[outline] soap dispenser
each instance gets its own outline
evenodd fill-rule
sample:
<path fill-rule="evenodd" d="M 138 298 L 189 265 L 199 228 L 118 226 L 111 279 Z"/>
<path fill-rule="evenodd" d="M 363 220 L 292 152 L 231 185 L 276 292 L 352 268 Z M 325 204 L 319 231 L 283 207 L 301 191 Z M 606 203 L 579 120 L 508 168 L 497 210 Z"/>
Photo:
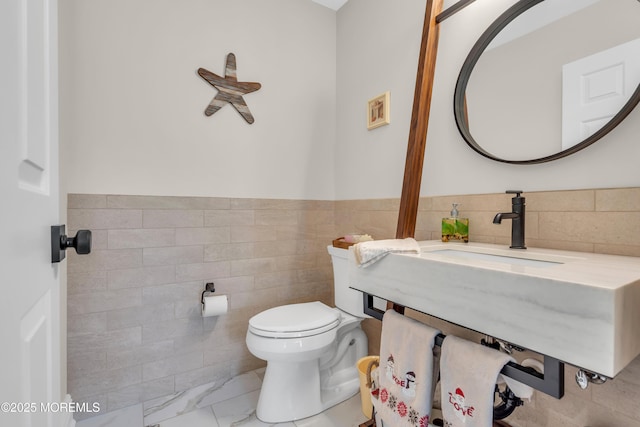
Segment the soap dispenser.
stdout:
<path fill-rule="evenodd" d="M 469 218 L 459 218 L 458 203 L 453 203 L 452 209 L 450 215 L 450 217 L 442 219 L 442 242 L 458 241 L 466 243 L 469 241 L 468 235 L 469 225 Z"/>

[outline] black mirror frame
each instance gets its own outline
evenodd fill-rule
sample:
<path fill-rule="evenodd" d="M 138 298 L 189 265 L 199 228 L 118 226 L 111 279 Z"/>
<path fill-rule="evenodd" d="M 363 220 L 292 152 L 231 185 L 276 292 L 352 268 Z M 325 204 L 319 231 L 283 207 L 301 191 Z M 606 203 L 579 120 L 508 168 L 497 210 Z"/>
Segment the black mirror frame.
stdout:
<path fill-rule="evenodd" d="M 481 55 L 487 47 L 500 31 L 517 17 L 526 11 L 544 0 L 521 0 L 508 9 L 496 19 L 480 37 L 471 50 L 464 63 L 459 74 L 454 93 L 454 117 L 459 131 L 467 144 L 475 151 L 481 155 L 492 160 L 504 163 L 526 165 L 543 163 L 563 158 L 586 148 L 606 135 L 625 119 L 640 101 L 640 83 L 627 102 L 617 114 L 599 130 L 581 142 L 567 149 L 548 156 L 529 160 L 509 160 L 497 157 L 486 151 L 477 143 L 471 134 L 468 124 L 465 95 L 471 73 Z"/>

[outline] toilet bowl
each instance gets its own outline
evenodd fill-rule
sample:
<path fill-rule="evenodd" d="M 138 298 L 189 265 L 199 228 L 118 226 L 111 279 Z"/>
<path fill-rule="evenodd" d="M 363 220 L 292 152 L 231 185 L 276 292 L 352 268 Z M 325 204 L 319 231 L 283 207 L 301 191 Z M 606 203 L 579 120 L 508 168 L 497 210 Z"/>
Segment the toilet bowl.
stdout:
<path fill-rule="evenodd" d="M 330 307 L 319 301 L 279 306 L 259 313 L 250 319 L 246 339 L 248 349 L 255 357 L 268 361 L 256 411 L 257 418 L 266 423 L 288 422 L 312 416 L 353 396 L 359 391 L 359 376 L 355 362 L 367 353 L 367 337 L 359 325 L 365 316 L 362 310 L 362 295 L 349 288 L 346 281 L 347 264 L 347 250 L 329 247 L 334 267 L 334 282 L 337 307 Z M 351 292 L 360 298 L 344 298 Z M 345 299 L 352 303 L 344 304 Z"/>

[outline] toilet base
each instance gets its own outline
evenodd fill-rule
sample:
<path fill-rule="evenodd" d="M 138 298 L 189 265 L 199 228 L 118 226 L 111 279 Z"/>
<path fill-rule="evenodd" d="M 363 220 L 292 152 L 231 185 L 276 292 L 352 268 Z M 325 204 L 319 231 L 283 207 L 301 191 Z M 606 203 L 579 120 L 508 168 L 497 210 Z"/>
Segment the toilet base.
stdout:
<path fill-rule="evenodd" d="M 346 369 L 342 372 L 335 373 L 345 380 L 335 385 L 325 383 L 325 388 L 321 387 L 321 377 L 318 367 L 318 359 L 309 362 L 293 364 L 270 361 L 267 366 L 256 410 L 256 415 L 259 420 L 268 423 L 281 423 L 297 420 L 315 415 L 357 394 L 359 390 L 359 377 L 355 368 Z"/>
<path fill-rule="evenodd" d="M 271 423 L 285 422 L 303 418 L 319 413 L 323 410 L 321 406 L 320 385 L 318 366 L 318 359 L 305 362 L 292 364 L 284 362 L 270 361 L 267 366 L 256 410 L 257 418 L 264 422 Z"/>

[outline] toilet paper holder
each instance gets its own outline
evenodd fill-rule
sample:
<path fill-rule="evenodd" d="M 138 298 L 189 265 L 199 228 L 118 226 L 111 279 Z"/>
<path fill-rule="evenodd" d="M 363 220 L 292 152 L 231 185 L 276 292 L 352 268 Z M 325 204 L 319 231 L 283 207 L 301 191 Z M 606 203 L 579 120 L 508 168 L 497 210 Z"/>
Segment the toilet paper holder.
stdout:
<path fill-rule="evenodd" d="M 202 292 L 201 297 L 201 304 L 204 304 L 204 298 L 206 293 L 208 295 L 215 292 L 215 285 L 213 282 L 209 282 L 205 284 L 205 290 Z"/>

